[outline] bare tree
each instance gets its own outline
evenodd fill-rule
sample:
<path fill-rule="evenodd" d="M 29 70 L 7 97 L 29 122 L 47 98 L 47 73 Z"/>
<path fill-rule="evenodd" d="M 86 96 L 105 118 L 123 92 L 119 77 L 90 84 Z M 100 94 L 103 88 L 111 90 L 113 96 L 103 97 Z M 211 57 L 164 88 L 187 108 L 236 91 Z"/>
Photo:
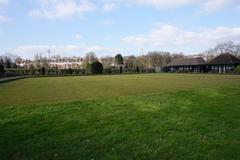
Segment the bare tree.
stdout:
<path fill-rule="evenodd" d="M 152 68 L 165 66 L 165 65 L 171 61 L 171 59 L 173 59 L 178 58 L 182 55 L 173 55 L 173 58 L 172 57 L 169 52 L 159 52 L 155 51 L 153 52 L 149 52 L 147 55 L 147 57 L 149 60 L 150 65 Z"/>
<path fill-rule="evenodd" d="M 98 59 L 95 53 L 93 52 L 90 52 L 86 53 L 84 60 L 85 63 L 89 63 L 90 64 L 94 62 L 94 61 L 98 61 Z"/>
<path fill-rule="evenodd" d="M 125 63 L 126 64 L 124 64 L 126 69 L 135 70 L 137 67 L 139 65 L 136 57 L 132 55 L 133 56 L 130 56 L 124 57 Z"/>
<path fill-rule="evenodd" d="M 115 61 L 114 57 L 108 56 L 100 58 L 100 60 L 102 63 L 104 67 L 112 67 L 114 65 Z"/>
<path fill-rule="evenodd" d="M 34 62 L 35 68 L 40 69 L 42 67 L 41 64 L 42 57 L 41 53 L 38 53 L 34 55 Z"/>
<path fill-rule="evenodd" d="M 205 50 L 205 54 L 207 54 L 213 56 L 213 55 L 216 56 L 223 53 L 228 53 L 232 54 L 236 56 L 240 56 L 240 43 L 235 43 L 231 41 L 227 42 L 225 42 L 217 44 L 214 48 L 211 48 L 206 51 Z"/>
<path fill-rule="evenodd" d="M 138 62 L 139 67 L 147 69 L 151 68 L 151 65 L 147 56 L 146 55 L 142 55 L 137 57 L 136 58 Z"/>
<path fill-rule="evenodd" d="M 9 53 L 5 53 L 2 57 L 1 59 L 3 59 L 3 61 L 5 68 L 16 68 L 17 67 L 16 62 L 16 60 L 20 57 L 14 54 Z"/>

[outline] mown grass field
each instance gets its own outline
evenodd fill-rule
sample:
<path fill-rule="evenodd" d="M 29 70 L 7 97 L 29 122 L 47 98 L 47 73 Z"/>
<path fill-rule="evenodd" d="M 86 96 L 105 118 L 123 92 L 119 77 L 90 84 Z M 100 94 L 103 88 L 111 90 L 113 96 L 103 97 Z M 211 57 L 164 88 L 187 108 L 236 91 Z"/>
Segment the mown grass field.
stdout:
<path fill-rule="evenodd" d="M 148 75 L 93 76 L 87 77 L 30 78 L 7 83 L 0 84 L 0 159 L 82 159 L 86 160 L 125 159 L 174 159 L 178 160 L 195 159 L 240 159 L 240 76 L 222 75 L 176 74 L 150 74 Z"/>
<path fill-rule="evenodd" d="M 222 75 L 211 75 L 189 74 L 147 74 L 145 75 L 133 75 L 99 76 L 70 77 L 34 78 L 29 78 L 16 81 L 10 83 L 0 84 L 0 106 L 19 105 L 38 104 L 53 103 L 75 101 L 89 100 L 103 98 L 110 98 L 125 95 L 138 95 L 157 92 L 174 92 L 180 90 L 211 88 L 217 88 L 227 86 L 236 86 L 240 85 L 240 76 Z"/>

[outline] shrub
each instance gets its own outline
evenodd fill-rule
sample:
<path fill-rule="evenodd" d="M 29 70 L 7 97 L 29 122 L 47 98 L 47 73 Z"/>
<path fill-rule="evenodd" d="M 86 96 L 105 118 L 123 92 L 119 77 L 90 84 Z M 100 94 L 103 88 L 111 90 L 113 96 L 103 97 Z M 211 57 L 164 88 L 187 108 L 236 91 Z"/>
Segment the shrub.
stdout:
<path fill-rule="evenodd" d="M 116 67 L 112 67 L 111 69 L 111 73 L 114 74 L 119 74 L 119 69 Z"/>
<path fill-rule="evenodd" d="M 0 74 L 4 74 L 5 70 L 4 71 L 4 66 L 1 62 L 0 65 Z"/>
<path fill-rule="evenodd" d="M 41 71 L 42 75 L 45 75 L 45 71 L 46 71 L 44 66 L 43 68 L 42 66 Z"/>
<path fill-rule="evenodd" d="M 84 70 L 83 68 L 81 71 L 82 74 L 85 74 L 86 72 L 85 68 Z"/>
<path fill-rule="evenodd" d="M 7 77 L 13 77 L 18 75 L 16 72 L 12 71 L 6 71 L 5 74 Z"/>
<path fill-rule="evenodd" d="M 238 74 L 240 74 L 240 65 L 239 65 L 235 68 L 235 72 Z"/>
<path fill-rule="evenodd" d="M 119 72 L 121 75 L 123 71 L 123 67 L 121 65 L 120 68 Z"/>
<path fill-rule="evenodd" d="M 90 67 L 91 67 L 91 73 L 96 74 L 102 74 L 103 72 L 103 67 L 102 63 L 98 62 L 100 61 L 96 61 L 92 63 Z"/>
<path fill-rule="evenodd" d="M 138 66 L 137 65 L 136 72 L 139 73 L 140 71 L 140 70 Z"/>
<path fill-rule="evenodd" d="M 79 69 L 74 69 L 74 71 L 73 71 L 75 75 L 79 75 Z"/>
<path fill-rule="evenodd" d="M 104 68 L 104 72 L 103 70 L 104 74 L 112 74 L 112 68 L 108 67 Z"/>
<path fill-rule="evenodd" d="M 68 74 L 72 75 L 74 71 L 73 69 L 69 68 L 68 70 Z"/>

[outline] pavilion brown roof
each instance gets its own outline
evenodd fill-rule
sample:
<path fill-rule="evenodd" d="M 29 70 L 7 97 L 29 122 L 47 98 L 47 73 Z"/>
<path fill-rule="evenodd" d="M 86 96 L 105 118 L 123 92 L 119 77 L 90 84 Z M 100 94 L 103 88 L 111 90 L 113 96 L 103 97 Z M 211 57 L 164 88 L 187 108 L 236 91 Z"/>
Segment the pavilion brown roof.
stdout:
<path fill-rule="evenodd" d="M 208 64 L 212 65 L 221 64 L 240 64 L 240 59 L 235 56 L 232 56 L 234 55 L 227 53 L 223 53 L 225 54 L 221 54 L 212 60 L 211 61 L 210 60 Z"/>
<path fill-rule="evenodd" d="M 168 67 L 173 66 L 193 66 L 202 65 L 206 65 L 207 62 L 201 57 L 197 57 L 199 58 L 188 58 L 180 59 L 176 59 L 172 61 L 168 64 L 167 65 Z"/>

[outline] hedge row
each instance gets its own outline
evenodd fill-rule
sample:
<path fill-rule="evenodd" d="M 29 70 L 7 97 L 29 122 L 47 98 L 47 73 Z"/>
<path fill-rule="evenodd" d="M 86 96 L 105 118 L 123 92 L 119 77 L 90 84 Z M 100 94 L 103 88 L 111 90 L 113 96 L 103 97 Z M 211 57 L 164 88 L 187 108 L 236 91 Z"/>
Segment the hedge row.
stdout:
<path fill-rule="evenodd" d="M 61 75 L 59 76 L 66 75 L 83 75 L 92 74 L 90 70 L 82 69 L 48 69 L 43 68 L 39 69 L 5 69 L 5 75 L 6 77 L 17 76 L 34 75 Z M 123 73 L 153 73 L 156 71 L 153 69 L 141 69 L 137 70 L 123 69 Z M 120 73 L 119 69 L 113 68 L 106 68 L 104 69 L 103 70 L 103 74 L 118 74 Z"/>

